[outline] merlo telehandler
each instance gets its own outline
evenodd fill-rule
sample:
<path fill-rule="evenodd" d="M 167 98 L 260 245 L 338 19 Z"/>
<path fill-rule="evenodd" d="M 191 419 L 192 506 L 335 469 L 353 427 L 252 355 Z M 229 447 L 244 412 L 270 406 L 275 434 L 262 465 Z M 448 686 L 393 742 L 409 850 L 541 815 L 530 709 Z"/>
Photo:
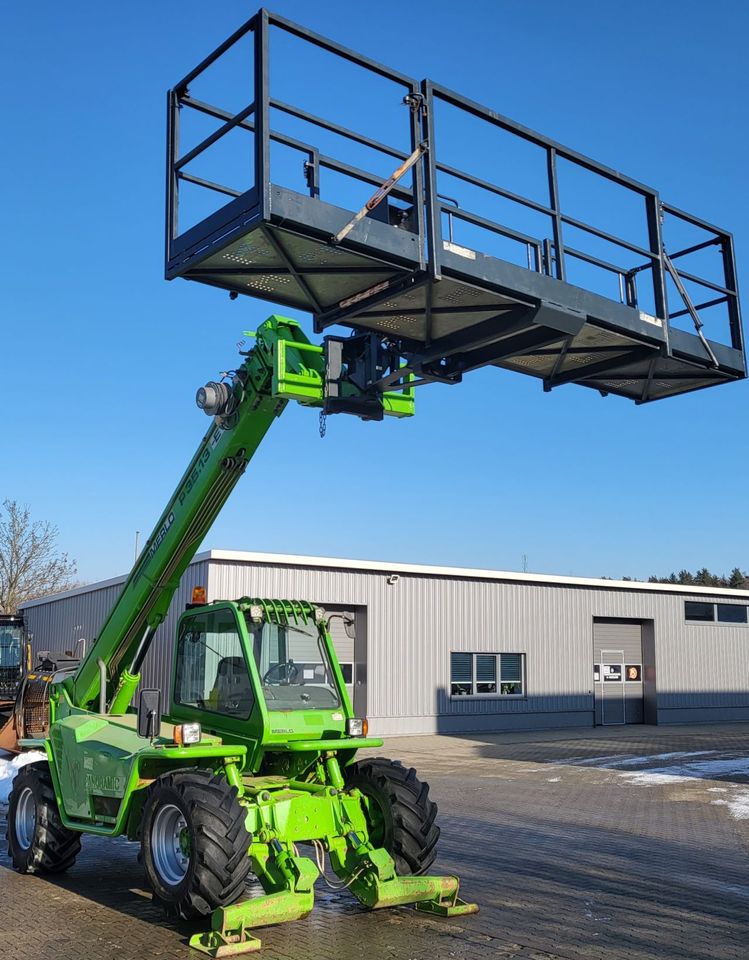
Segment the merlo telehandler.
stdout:
<path fill-rule="evenodd" d="M 214 420 L 145 546 L 99 634 L 77 669 L 29 677 L 16 706 L 12 729 L 18 748 L 44 750 L 47 760 L 22 766 L 10 794 L 7 838 L 13 865 L 23 873 L 59 873 L 73 865 L 85 833 L 139 839 L 146 876 L 156 898 L 173 917 L 211 916 L 211 931 L 194 934 L 190 945 L 217 957 L 260 948 L 252 928 L 305 916 L 312 909 L 314 885 L 330 861 L 335 888 L 346 888 L 369 908 L 409 904 L 439 915 L 466 914 L 478 908 L 460 899 L 458 878 L 425 875 L 436 857 L 438 809 L 414 771 L 386 758 L 355 760 L 358 749 L 382 746 L 382 740 L 367 737 L 367 719 L 355 717 L 331 640 L 324 609 L 305 601 L 252 598 L 189 605 L 178 623 L 170 704 L 162 720 L 160 690 L 140 690 L 137 710 L 131 709 L 144 657 L 191 558 L 274 420 L 292 398 L 308 406 L 322 405 L 327 367 L 322 347 L 310 343 L 296 322 L 273 315 L 258 328 L 255 345 L 232 376 L 199 389 L 196 402 Z M 413 411 L 413 395 L 408 391 L 381 395 L 379 415 L 407 416 Z M 242 900 L 250 872 L 257 877 L 266 895 Z M 349 381 L 341 397 L 361 413 L 355 387 Z M 311 846 L 315 859 L 300 854 L 299 843 Z"/>
<path fill-rule="evenodd" d="M 335 880 L 371 909 L 406 903 L 442 916 L 472 913 L 478 908 L 460 899 L 458 878 L 425 876 L 437 853 L 436 806 L 414 772 L 386 759 L 356 759 L 358 750 L 382 745 L 367 736 L 366 719 L 354 715 L 322 610 L 313 602 L 248 597 L 209 603 L 204 596 L 182 614 L 175 640 L 171 696 L 163 718 L 160 691 L 139 689 L 144 659 L 190 561 L 267 431 L 289 401 L 371 420 L 412 414 L 416 386 L 457 384 L 471 371 L 491 366 L 537 377 L 547 392 L 571 382 L 642 404 L 746 378 L 747 371 L 731 234 L 662 201 L 659 192 L 427 79 L 420 82 L 262 8 L 167 92 L 166 273 L 311 314 L 317 333 L 339 325 L 351 329 L 351 337 L 326 335 L 324 346 L 311 344 L 295 321 L 273 315 L 260 326 L 238 369 L 198 390 L 197 402 L 213 421 L 129 576 L 111 612 L 80 665 L 27 676 L 0 746 L 43 750 L 47 760 L 23 767 L 13 783 L 7 833 L 13 864 L 23 872 L 61 872 L 73 864 L 84 832 L 139 840 L 145 871 L 155 897 L 175 917 L 211 916 L 211 930 L 193 935 L 191 945 L 216 957 L 259 948 L 252 928 L 305 915 L 312 909 L 314 884 L 330 863 Z M 613 185 L 628 205 L 605 202 L 590 223 L 580 220 L 574 170 L 603 198 Z M 501 177 L 514 156 L 531 157 L 542 178 L 525 197 Z M 708 340 L 700 313 L 717 307 L 725 316 Z M 210 100 L 217 89 L 246 104 L 236 112 Z M 191 119 L 219 123 L 196 144 Z M 225 54 L 239 72 L 213 86 Z M 251 870 L 265 895 L 242 899 Z M 201 199 L 185 218 L 181 203 L 197 190 Z M 218 151 L 216 180 L 207 178 L 214 146 Z M 323 96 L 307 95 L 315 77 Z M 706 255 L 716 258 L 705 275 L 701 265 Z M 223 183 L 235 165 L 240 180 Z M 344 117 L 326 114 L 342 103 Z"/>

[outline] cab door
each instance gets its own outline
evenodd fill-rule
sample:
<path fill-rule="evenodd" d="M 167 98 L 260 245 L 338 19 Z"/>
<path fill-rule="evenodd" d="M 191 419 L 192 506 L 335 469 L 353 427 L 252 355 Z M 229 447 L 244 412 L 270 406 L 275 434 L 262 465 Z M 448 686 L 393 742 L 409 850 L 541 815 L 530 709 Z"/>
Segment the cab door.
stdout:
<path fill-rule="evenodd" d="M 259 738 L 257 728 L 257 698 L 248 661 L 246 630 L 233 605 L 217 605 L 184 614 L 179 623 L 173 674 L 172 716 L 175 720 L 198 721 L 206 731 L 223 737 L 226 741 L 244 744 L 252 755 Z"/>

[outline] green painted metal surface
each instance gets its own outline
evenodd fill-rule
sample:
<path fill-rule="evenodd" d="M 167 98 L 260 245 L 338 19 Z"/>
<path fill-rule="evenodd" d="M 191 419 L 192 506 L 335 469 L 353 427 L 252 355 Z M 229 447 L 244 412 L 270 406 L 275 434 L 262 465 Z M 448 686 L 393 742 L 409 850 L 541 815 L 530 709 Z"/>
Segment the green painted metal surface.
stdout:
<path fill-rule="evenodd" d="M 127 714 L 118 716 L 97 714 L 72 706 L 64 688 L 58 686 L 52 693 L 53 718 L 48 738 L 21 742 L 24 748 L 40 748 L 46 751 L 62 820 L 71 829 L 113 836 L 133 832 L 137 823 L 131 820 L 145 789 L 156 777 L 168 770 L 188 766 L 203 766 L 229 774 L 232 769 L 241 769 L 246 761 L 246 747 L 235 743 L 224 744 L 218 736 L 204 734 L 199 744 L 181 747 L 173 742 L 173 724 L 164 723 L 159 737 L 150 742 L 138 736 L 136 714 Z"/>
<path fill-rule="evenodd" d="M 253 935 L 250 928 L 270 925 L 303 918 L 311 912 L 314 904 L 314 884 L 320 873 L 310 860 L 282 851 L 275 861 L 278 889 L 262 897 L 217 909 L 212 916 L 212 930 L 194 935 L 190 938 L 190 946 L 213 957 L 225 957 L 258 950 L 262 942 Z"/>

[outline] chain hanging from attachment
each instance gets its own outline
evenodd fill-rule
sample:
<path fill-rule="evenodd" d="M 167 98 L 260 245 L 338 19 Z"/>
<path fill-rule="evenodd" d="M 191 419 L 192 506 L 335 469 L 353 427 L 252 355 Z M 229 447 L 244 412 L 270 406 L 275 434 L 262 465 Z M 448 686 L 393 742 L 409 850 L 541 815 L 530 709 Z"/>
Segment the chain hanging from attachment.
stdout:
<path fill-rule="evenodd" d="M 327 427 L 327 415 L 325 411 L 321 409 L 319 416 L 319 433 L 321 438 L 325 438 Z"/>

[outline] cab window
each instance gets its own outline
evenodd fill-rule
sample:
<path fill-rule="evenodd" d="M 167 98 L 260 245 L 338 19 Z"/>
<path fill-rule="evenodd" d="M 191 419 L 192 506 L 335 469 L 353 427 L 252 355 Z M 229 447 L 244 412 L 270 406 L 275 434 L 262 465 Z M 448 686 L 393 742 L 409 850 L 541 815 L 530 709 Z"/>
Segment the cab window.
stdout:
<path fill-rule="evenodd" d="M 262 684 L 262 691 L 267 709 L 273 711 L 332 709 L 340 707 L 340 700 L 328 655 L 317 626 L 313 623 L 279 624 L 270 623 L 258 624 L 248 620 L 247 624 L 252 644 L 253 653 Z"/>
<path fill-rule="evenodd" d="M 178 639 L 176 661 L 175 701 L 180 704 L 241 719 L 248 719 L 254 704 L 253 692 L 234 613 L 229 609 L 219 609 L 183 619 Z"/>

